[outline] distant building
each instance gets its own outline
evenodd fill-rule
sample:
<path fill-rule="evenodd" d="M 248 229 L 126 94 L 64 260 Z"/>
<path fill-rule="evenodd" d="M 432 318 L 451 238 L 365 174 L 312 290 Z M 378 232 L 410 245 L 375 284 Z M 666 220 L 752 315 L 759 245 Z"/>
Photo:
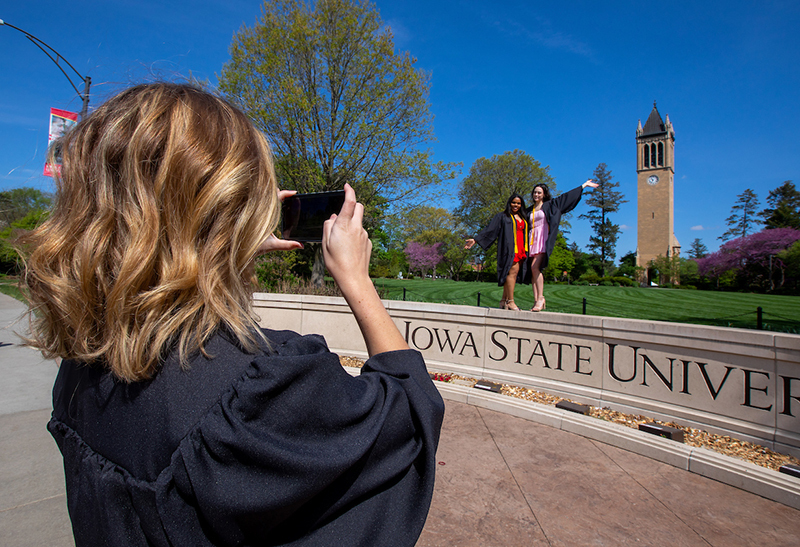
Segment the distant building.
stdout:
<path fill-rule="evenodd" d="M 636 265 L 645 268 L 640 282 L 649 284 L 652 280 L 662 284 L 666 279 L 654 280 L 650 266 L 652 261 L 660 256 L 670 258 L 679 256 L 681 247 L 674 233 L 674 149 L 675 133 L 668 114 L 664 123 L 654 101 L 653 108 L 643 128 L 640 119 L 636 132 L 637 160 L 637 174 L 638 212 Z M 669 281 L 677 283 L 677 272 L 674 272 Z"/>

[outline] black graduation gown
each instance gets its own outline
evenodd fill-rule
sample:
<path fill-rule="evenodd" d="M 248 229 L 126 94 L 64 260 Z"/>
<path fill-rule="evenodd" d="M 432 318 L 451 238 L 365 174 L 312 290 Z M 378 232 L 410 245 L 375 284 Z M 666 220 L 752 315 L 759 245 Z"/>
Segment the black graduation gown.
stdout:
<path fill-rule="evenodd" d="M 350 377 L 320 336 L 303 336 L 287 331 L 265 331 L 274 349 L 249 356 L 226 336 L 218 333 L 207 346 L 212 359 L 195 355 L 186 371 L 171 356 L 152 380 L 130 384 L 119 382 L 102 369 L 67 360 L 62 363 L 54 388 L 54 412 L 48 427 L 57 442 L 64 458 L 68 507 L 77 546 L 121 546 L 300 545 L 304 546 L 357 545 L 414 546 L 424 524 L 433 491 L 435 456 L 444 409 L 442 399 L 429 378 L 421 354 L 411 350 L 388 352 L 369 358 L 359 377 Z"/>
<path fill-rule="evenodd" d="M 548 226 L 548 238 L 545 244 L 545 256 L 541 266 L 541 270 L 545 269 L 549 261 L 549 257 L 553 251 L 555 246 L 560 222 L 562 215 L 571 211 L 580 203 L 582 195 L 583 187 L 579 186 L 544 203 L 542 207 Z M 526 210 L 526 216 L 529 220 L 531 226 L 533 226 L 533 219 L 532 217 L 533 207 Z M 530 267 L 525 268 L 525 282 L 530 284 Z"/>
<path fill-rule="evenodd" d="M 497 240 L 497 264 L 498 286 L 503 286 L 510 270 L 514 263 L 514 246 L 515 228 L 513 218 L 504 211 L 494 216 L 487 227 L 474 237 L 475 241 L 485 250 L 489 248 L 493 242 Z M 524 268 L 520 267 L 517 276 L 517 283 L 524 283 Z M 529 228 L 528 221 L 523 219 L 526 223 L 525 230 L 525 237 L 527 242 Z"/>

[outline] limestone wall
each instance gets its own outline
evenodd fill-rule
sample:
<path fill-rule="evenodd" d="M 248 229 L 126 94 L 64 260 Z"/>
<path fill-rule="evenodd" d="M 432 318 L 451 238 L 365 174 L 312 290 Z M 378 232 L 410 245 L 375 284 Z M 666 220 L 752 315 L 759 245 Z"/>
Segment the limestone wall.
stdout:
<path fill-rule="evenodd" d="M 676 422 L 749 441 L 800 457 L 800 336 L 759 331 L 566 314 L 519 312 L 463 306 L 385 301 L 386 307 L 411 347 L 423 352 L 429 369 L 540 389 L 579 402 Z M 255 294 L 255 306 L 263 327 L 322 334 L 334 352 L 357 356 L 367 355 L 359 330 L 343 298 L 266 294 Z"/>

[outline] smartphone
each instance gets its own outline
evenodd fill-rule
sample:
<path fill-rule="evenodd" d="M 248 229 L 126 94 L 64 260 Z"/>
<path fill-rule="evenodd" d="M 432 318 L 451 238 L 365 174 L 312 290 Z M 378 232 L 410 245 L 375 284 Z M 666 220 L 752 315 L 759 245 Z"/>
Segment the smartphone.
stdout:
<path fill-rule="evenodd" d="M 323 223 L 330 218 L 332 214 L 338 214 L 344 202 L 345 194 L 344 190 L 325 192 L 301 194 L 296 194 L 285 199 L 282 204 L 282 239 L 304 242 L 322 242 Z"/>

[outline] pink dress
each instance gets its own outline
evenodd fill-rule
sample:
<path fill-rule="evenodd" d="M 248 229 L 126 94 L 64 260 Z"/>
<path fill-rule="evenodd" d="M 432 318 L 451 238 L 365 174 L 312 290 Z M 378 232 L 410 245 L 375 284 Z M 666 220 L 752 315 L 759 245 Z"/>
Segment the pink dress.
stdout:
<path fill-rule="evenodd" d="M 529 256 L 533 257 L 537 254 L 546 252 L 545 248 L 549 233 L 549 228 L 544 212 L 540 210 L 534 212 L 532 216 L 531 227 L 530 245 Z"/>

